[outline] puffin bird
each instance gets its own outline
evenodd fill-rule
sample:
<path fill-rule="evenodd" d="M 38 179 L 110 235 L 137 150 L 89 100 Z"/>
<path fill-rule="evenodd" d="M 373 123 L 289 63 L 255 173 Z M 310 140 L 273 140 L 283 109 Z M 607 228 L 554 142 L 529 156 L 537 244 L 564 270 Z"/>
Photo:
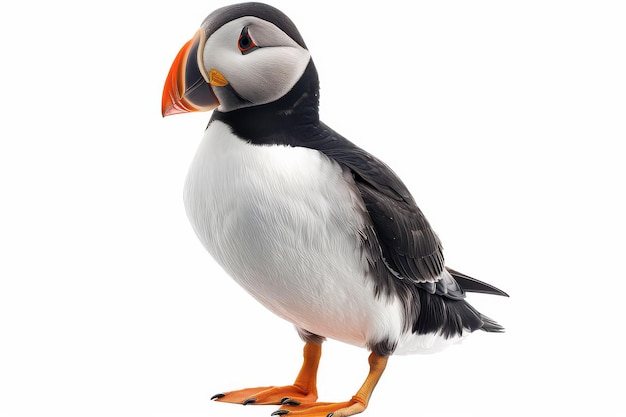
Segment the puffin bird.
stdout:
<path fill-rule="evenodd" d="M 163 90 L 162 115 L 214 110 L 186 179 L 183 199 L 192 227 L 209 253 L 239 285 L 273 313 L 294 324 L 304 343 L 303 363 L 293 385 L 249 388 L 216 394 L 212 400 L 244 404 L 275 404 L 281 407 L 271 415 L 338 417 L 363 412 L 391 354 L 427 353 L 443 349 L 474 331 L 503 332 L 503 328 L 465 302 L 466 291 L 507 296 L 502 290 L 445 267 L 441 243 L 404 184 L 388 166 L 319 121 L 319 78 L 310 53 L 294 23 L 283 12 L 262 3 L 242 3 L 217 9 L 204 20 L 194 37 L 185 44 L 173 62 Z M 316 378 L 322 343 L 326 337 L 369 349 L 369 372 L 362 386 L 350 400 L 336 403 L 317 402 Z"/>

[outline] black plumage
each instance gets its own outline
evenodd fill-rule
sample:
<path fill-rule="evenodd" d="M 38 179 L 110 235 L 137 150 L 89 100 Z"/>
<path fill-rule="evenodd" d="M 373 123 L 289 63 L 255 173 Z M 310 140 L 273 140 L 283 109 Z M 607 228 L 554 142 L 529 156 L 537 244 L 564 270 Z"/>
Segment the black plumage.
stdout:
<path fill-rule="evenodd" d="M 420 334 L 439 332 L 446 337 L 460 335 L 464 329 L 500 332 L 503 328 L 477 311 L 464 300 L 466 291 L 507 295 L 495 287 L 449 269 L 449 275 L 443 273 L 445 268 L 441 242 L 402 181 L 386 164 L 334 131 L 319 120 L 319 79 L 312 59 L 301 78 L 290 92 L 275 102 L 226 112 L 214 111 L 210 123 L 216 120 L 226 123 L 238 137 L 260 146 L 269 145 L 299 146 L 317 150 L 336 162 L 350 172 L 366 209 L 366 228 L 362 232 L 362 243 L 366 249 L 370 266 L 374 271 L 376 296 L 397 295 L 402 302 L 405 314 L 404 329 Z M 389 355 L 395 347 L 386 340 L 369 347 L 376 353 Z"/>

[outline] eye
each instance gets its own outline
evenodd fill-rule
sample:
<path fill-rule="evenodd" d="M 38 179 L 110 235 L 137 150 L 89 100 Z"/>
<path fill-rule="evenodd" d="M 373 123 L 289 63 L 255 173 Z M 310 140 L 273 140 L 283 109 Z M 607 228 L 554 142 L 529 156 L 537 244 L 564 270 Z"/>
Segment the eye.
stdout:
<path fill-rule="evenodd" d="M 247 25 L 242 31 L 238 41 L 238 47 L 242 54 L 246 54 L 251 52 L 256 49 L 259 48 L 250 36 Z"/>

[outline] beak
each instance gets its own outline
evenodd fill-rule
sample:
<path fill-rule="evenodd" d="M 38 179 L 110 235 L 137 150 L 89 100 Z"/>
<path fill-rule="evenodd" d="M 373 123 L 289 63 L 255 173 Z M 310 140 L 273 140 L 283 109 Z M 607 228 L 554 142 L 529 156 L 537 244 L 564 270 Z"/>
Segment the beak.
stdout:
<path fill-rule="evenodd" d="M 202 63 L 202 51 L 205 41 L 204 29 L 200 29 L 193 38 L 182 47 L 175 59 L 168 74 L 164 87 L 162 99 L 162 113 L 163 117 L 176 114 L 198 111 L 210 111 L 217 107 L 219 103 L 209 83 L 209 77 L 204 71 Z"/>

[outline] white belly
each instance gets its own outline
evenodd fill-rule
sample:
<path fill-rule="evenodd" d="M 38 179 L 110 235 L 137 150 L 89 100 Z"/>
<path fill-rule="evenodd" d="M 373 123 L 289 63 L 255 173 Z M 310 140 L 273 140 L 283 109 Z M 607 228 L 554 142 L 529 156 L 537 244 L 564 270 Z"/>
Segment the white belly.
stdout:
<path fill-rule="evenodd" d="M 364 209 L 349 176 L 344 175 L 340 166 L 315 150 L 282 146 L 255 146 L 236 138 L 225 124 L 214 121 L 207 130 L 188 174 L 184 197 L 187 213 L 198 236 L 208 251 L 239 284 L 270 310 L 301 328 L 316 334 L 361 346 L 370 341 L 388 337 L 395 339 L 400 335 L 402 319 L 398 301 L 375 298 L 368 275 L 368 265 L 360 243 Z"/>
<path fill-rule="evenodd" d="M 402 302 L 394 298 L 375 298 L 366 257 L 361 244 L 364 206 L 350 175 L 343 172 L 340 166 L 315 150 L 296 147 L 251 145 L 235 137 L 223 122 L 214 121 L 207 130 L 190 168 L 185 187 L 184 199 L 187 213 L 195 231 L 206 248 L 232 278 L 267 308 L 279 316 L 312 333 L 362 347 L 383 340 L 397 341 L 397 354 L 428 353 L 440 350 L 459 341 L 462 337 L 444 338 L 437 334 L 419 335 L 403 332 Z"/>

